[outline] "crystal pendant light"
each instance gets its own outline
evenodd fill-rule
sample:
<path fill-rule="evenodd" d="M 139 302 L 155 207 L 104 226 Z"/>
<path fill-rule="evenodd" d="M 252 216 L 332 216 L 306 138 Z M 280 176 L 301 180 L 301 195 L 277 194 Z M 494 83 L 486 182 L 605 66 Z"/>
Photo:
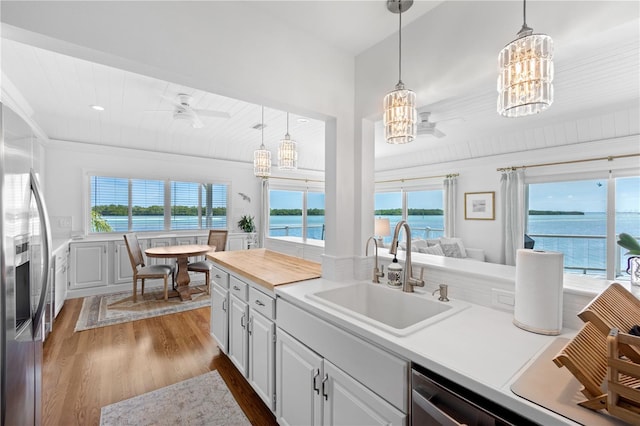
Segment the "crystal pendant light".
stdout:
<path fill-rule="evenodd" d="M 526 23 L 526 0 L 523 0 L 523 26 L 517 34 L 517 38 L 502 49 L 498 58 L 499 73 L 497 81 L 497 89 L 499 93 L 497 101 L 497 110 L 500 115 L 507 117 L 520 117 L 539 113 L 548 108 L 553 102 L 554 95 L 552 82 L 554 74 L 553 61 L 553 40 L 545 34 L 534 34 L 533 29 L 528 27 Z"/>
<path fill-rule="evenodd" d="M 385 138 L 388 143 L 395 144 L 401 144 L 412 142 L 415 138 L 417 134 L 417 123 L 416 96 L 414 92 L 405 88 L 401 78 L 402 39 L 401 34 L 401 22 L 402 12 L 408 10 L 413 3 L 413 0 L 387 0 L 387 7 L 390 12 L 399 14 L 399 53 L 398 57 L 399 71 L 399 80 L 394 90 L 386 95 L 384 99 L 384 124 Z"/>
<path fill-rule="evenodd" d="M 278 149 L 278 166 L 280 170 L 296 170 L 297 168 L 298 153 L 297 152 L 297 146 L 296 142 L 290 139 L 289 130 L 289 114 L 287 111 L 287 129 L 285 137 L 280 142 Z"/>
<path fill-rule="evenodd" d="M 257 177 L 268 178 L 271 174 L 271 152 L 265 148 L 264 141 L 264 107 L 262 107 L 261 135 L 261 145 L 259 149 L 254 151 L 254 175 Z"/>

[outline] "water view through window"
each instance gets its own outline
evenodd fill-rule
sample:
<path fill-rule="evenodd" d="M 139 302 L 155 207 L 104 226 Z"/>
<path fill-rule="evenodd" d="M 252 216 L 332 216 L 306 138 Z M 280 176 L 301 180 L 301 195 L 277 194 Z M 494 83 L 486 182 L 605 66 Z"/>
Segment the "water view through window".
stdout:
<path fill-rule="evenodd" d="M 533 184 L 529 185 L 529 209 L 527 233 L 534 241 L 534 249 L 557 251 L 564 253 L 565 272 L 606 277 L 607 263 L 607 219 L 615 220 L 616 233 L 625 232 L 636 237 L 640 237 L 640 177 L 616 178 L 615 211 L 615 218 L 607 218 L 607 180 L 590 180 Z M 625 250 L 616 246 L 618 260 L 614 276 L 622 276 L 626 266 Z"/>
<path fill-rule="evenodd" d="M 320 192 L 305 191 L 271 190 L 269 192 L 270 215 L 269 220 L 269 237 L 297 237 L 301 238 L 305 236 L 307 240 L 324 240 L 325 234 L 325 194 Z"/>
<path fill-rule="evenodd" d="M 195 182 L 173 182 L 169 181 L 91 176 L 90 181 L 91 232 L 118 232 L 193 229 L 227 229 L 227 185 Z"/>

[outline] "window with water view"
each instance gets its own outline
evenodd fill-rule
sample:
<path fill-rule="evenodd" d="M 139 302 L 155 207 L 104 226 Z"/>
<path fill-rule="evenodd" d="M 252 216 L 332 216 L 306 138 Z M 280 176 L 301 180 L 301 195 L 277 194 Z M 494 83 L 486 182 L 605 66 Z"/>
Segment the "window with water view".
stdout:
<path fill-rule="evenodd" d="M 614 221 L 616 235 L 625 232 L 637 238 L 640 238 L 640 177 L 615 178 L 615 217 L 607 217 L 607 180 L 588 180 L 529 184 L 529 208 L 527 233 L 534 241 L 534 249 L 557 251 L 563 252 L 565 272 L 607 277 L 607 229 L 608 221 Z M 625 250 L 616 245 L 615 261 L 613 276 L 620 277 L 626 268 Z"/>
<path fill-rule="evenodd" d="M 270 213 L 269 218 L 269 237 L 298 237 L 307 240 L 324 240 L 325 234 L 325 194 L 321 192 L 280 190 L 269 190 Z"/>
<path fill-rule="evenodd" d="M 90 176 L 91 233 L 109 232 L 150 231 L 218 228 L 227 229 L 227 184 L 220 184 L 120 178 L 97 176 Z"/>
<path fill-rule="evenodd" d="M 443 201 L 443 190 L 435 190 L 383 192 L 376 192 L 375 197 L 375 218 L 388 218 L 392 234 L 397 223 L 405 218 L 410 226 L 413 239 L 420 238 L 420 239 L 437 238 L 443 236 L 444 230 Z M 389 244 L 393 236 L 387 236 L 383 238 L 384 244 Z M 403 196 L 406 196 L 406 212 L 403 211 Z M 403 232 L 400 239 L 404 239 Z"/>

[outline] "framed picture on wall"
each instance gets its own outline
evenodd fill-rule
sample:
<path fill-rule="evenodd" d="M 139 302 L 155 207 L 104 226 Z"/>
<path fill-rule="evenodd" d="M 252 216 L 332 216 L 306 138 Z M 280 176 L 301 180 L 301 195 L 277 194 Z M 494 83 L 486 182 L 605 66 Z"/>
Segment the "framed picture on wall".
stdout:
<path fill-rule="evenodd" d="M 495 192 L 474 192 L 472 193 L 465 193 L 465 220 L 495 220 Z"/>

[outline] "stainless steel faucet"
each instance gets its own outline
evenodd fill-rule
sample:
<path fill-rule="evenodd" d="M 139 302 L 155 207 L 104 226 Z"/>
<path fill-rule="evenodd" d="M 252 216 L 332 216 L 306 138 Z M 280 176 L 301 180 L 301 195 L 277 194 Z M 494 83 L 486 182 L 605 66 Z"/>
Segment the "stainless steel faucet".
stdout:
<path fill-rule="evenodd" d="M 424 287 L 423 274 L 424 270 L 422 267 L 419 280 L 412 276 L 411 253 L 411 233 L 409 225 L 406 221 L 403 220 L 398 222 L 395 228 L 389 253 L 396 255 L 398 247 L 398 239 L 399 233 L 402 227 L 405 227 L 406 245 L 405 272 L 404 273 L 402 290 L 405 292 L 414 292 L 413 286 Z"/>
<path fill-rule="evenodd" d="M 380 283 L 379 278 L 384 276 L 384 265 L 381 265 L 380 271 L 378 268 L 378 245 L 377 240 L 373 237 L 369 237 L 366 243 L 365 248 L 365 256 L 368 256 L 369 241 L 373 241 L 375 248 L 375 264 L 373 272 L 373 276 L 372 283 Z"/>

